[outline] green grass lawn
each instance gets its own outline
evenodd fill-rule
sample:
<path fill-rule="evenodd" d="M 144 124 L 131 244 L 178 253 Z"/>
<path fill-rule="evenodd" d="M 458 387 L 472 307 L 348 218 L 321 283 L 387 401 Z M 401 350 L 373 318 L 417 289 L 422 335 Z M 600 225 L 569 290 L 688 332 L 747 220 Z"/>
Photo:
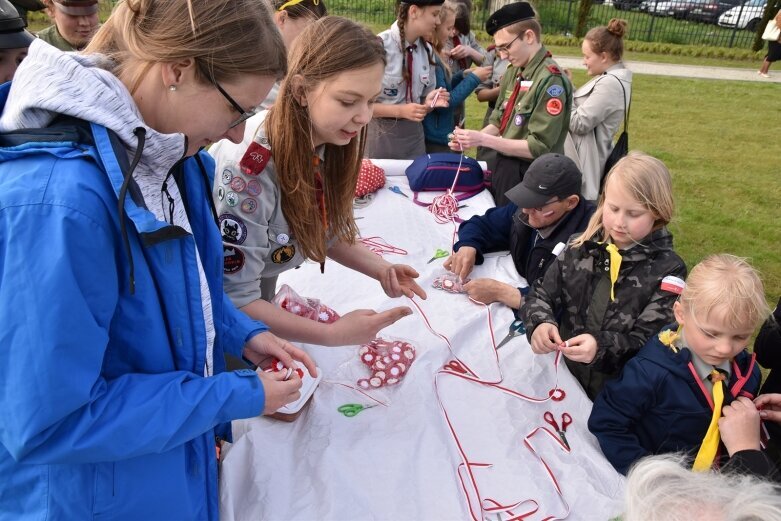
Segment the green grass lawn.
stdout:
<path fill-rule="evenodd" d="M 779 165 L 781 125 L 781 105 L 777 104 L 778 86 L 773 84 L 688 79 L 643 75 L 634 75 L 630 127 L 630 149 L 646 152 L 664 161 L 673 175 L 677 214 L 670 228 L 675 238 L 675 248 L 690 268 L 708 254 L 726 252 L 745 257 L 763 274 L 767 299 L 774 307 L 781 290 L 781 180 Z M 468 128 L 480 128 L 485 107 L 472 96 L 467 103 Z M 574 71 L 574 83 L 581 86 L 587 79 L 584 71 Z"/>

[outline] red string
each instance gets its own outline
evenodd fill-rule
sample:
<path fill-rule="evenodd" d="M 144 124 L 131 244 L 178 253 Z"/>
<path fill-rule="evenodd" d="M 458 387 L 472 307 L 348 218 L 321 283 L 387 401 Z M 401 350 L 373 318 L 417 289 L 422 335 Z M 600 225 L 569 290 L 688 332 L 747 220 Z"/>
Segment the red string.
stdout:
<path fill-rule="evenodd" d="M 362 238 L 358 238 L 358 242 L 364 245 L 368 249 L 379 256 L 386 254 L 408 255 L 407 251 L 401 248 L 391 245 L 381 237 L 377 236 L 371 236 L 373 237 Z"/>
<path fill-rule="evenodd" d="M 556 376 L 554 387 L 546 397 L 532 397 L 500 385 L 503 380 L 491 319 L 490 307 L 470 298 L 471 301 L 486 308 L 492 348 L 499 377 L 497 381 L 489 381 L 481 378 L 465 363 L 456 356 L 448 338 L 432 328 L 428 318 L 415 300 L 409 299 L 418 310 L 427 328 L 435 335 L 444 341 L 455 360 L 450 362 L 435 374 L 434 385 L 438 403 L 462 460 L 457 472 L 462 486 L 470 515 L 474 521 L 482 521 L 485 512 L 502 510 L 520 520 L 538 510 L 539 504 L 533 500 L 525 500 L 498 510 L 499 503 L 489 498 L 482 499 L 472 467 L 479 468 L 487 467 L 491 464 L 471 462 L 462 445 L 441 397 L 438 382 L 439 376 L 453 376 L 494 388 L 506 394 L 534 403 L 543 403 L 551 399 L 558 389 L 558 368 L 562 352 L 557 351 L 554 361 Z M 543 465 L 567 511 L 569 515 L 570 507 L 564 498 L 557 480 L 547 463 L 537 453 L 529 440 L 541 430 L 551 436 L 566 453 L 571 452 L 557 435 L 552 433 L 544 426 L 535 429 L 524 438 L 524 444 Z M 528 502 L 538 506 L 532 511 L 516 517 L 510 510 Z M 476 498 L 480 514 L 476 515 L 467 485 L 467 481 L 462 474 L 464 468 Z M 486 502 L 494 503 L 494 507 L 486 507 Z M 563 519 L 550 516 L 545 520 Z"/>

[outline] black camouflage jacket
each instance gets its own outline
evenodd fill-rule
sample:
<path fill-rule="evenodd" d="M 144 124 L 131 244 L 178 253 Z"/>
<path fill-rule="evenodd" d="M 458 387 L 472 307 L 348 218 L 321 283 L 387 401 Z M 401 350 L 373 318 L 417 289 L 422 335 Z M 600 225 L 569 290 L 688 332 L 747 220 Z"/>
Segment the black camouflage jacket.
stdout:
<path fill-rule="evenodd" d="M 542 281 L 534 285 L 520 311 L 530 340 L 537 325 L 545 322 L 558 324 L 563 339 L 586 333 L 593 335 L 598 343 L 597 354 L 589 367 L 597 372 L 616 374 L 629 359 L 639 351 L 650 337 L 674 320 L 672 306 L 678 294 L 660 289 L 662 278 L 669 275 L 684 279 L 686 275 L 685 262 L 672 250 L 672 235 L 664 228 L 652 233 L 641 242 L 628 250 L 620 250 L 622 260 L 615 288 L 615 301 L 608 301 L 599 330 L 588 330 L 587 326 L 590 306 L 594 303 L 594 291 L 604 271 L 609 269 L 609 257 L 604 245 L 588 240 L 582 247 L 566 249 L 548 268 Z"/>

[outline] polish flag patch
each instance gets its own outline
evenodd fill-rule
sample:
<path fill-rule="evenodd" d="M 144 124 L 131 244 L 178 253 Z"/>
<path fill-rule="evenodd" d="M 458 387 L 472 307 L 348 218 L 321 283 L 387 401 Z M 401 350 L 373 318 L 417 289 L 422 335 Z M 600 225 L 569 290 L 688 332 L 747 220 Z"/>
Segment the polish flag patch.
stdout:
<path fill-rule="evenodd" d="M 680 295 L 685 287 L 685 283 L 683 279 L 673 276 L 669 275 L 663 278 L 660 286 L 663 291 L 666 291 Z"/>

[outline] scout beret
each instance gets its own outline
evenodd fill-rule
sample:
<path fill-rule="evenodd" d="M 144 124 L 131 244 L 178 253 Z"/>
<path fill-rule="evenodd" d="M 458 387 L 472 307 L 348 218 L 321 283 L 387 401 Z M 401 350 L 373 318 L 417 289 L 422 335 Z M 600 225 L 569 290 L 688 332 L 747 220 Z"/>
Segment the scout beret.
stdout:
<path fill-rule="evenodd" d="M 486 31 L 491 37 L 500 29 L 518 22 L 536 17 L 533 7 L 527 2 L 515 2 L 504 6 L 493 13 L 486 22 Z"/>
<path fill-rule="evenodd" d="M 444 0 L 403 0 L 403 3 L 405 3 L 423 7 L 428 6 L 436 6 L 444 4 Z"/>
<path fill-rule="evenodd" d="M 34 39 L 33 35 L 25 30 L 26 24 L 14 6 L 8 0 L 0 0 L 0 49 L 27 48 Z"/>

